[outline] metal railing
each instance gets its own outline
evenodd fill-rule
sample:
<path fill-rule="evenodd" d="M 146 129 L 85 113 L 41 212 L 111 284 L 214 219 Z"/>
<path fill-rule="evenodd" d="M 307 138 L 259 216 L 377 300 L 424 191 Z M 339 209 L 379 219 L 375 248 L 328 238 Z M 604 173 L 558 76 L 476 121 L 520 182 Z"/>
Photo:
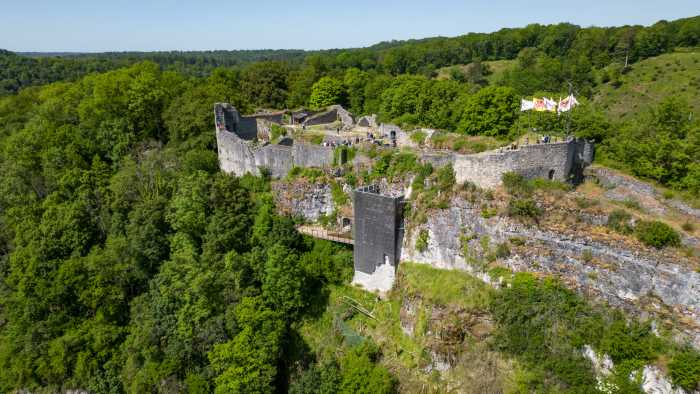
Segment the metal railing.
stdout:
<path fill-rule="evenodd" d="M 316 238 L 342 243 L 353 245 L 355 241 L 351 238 L 342 236 L 330 233 L 326 230 L 322 228 L 314 226 L 306 226 L 302 225 L 297 227 L 297 231 L 303 234 Z"/>

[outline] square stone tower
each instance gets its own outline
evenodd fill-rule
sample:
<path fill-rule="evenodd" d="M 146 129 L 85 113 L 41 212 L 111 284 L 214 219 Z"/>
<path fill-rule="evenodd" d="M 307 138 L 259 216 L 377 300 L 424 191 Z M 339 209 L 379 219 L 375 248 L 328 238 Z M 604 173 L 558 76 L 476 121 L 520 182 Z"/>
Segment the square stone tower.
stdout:
<path fill-rule="evenodd" d="M 355 272 L 353 283 L 359 284 L 369 290 L 388 291 L 392 287 L 395 277 L 396 268 L 399 260 L 403 233 L 403 195 L 397 196 L 381 194 L 378 185 L 371 185 L 356 189 L 353 194 L 354 218 L 354 266 Z"/>

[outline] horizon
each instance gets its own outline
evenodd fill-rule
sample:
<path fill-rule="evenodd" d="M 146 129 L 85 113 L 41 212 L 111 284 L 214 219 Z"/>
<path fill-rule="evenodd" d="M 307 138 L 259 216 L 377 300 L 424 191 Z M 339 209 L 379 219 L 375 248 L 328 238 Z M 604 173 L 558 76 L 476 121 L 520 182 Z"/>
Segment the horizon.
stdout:
<path fill-rule="evenodd" d="M 316 51 L 367 47 L 385 42 L 415 40 L 436 37 L 454 37 L 472 33 L 489 33 L 505 28 L 520 28 L 532 24 L 570 23 L 584 27 L 604 27 L 634 25 L 648 26 L 662 20 L 674 20 L 700 15 L 700 7 L 691 0 L 670 0 L 662 4 L 654 1 L 635 2 L 630 0 L 611 2 L 592 0 L 586 8 L 572 16 L 569 5 L 556 4 L 544 6 L 521 4 L 514 0 L 491 2 L 480 0 L 466 4 L 448 0 L 441 0 L 428 4 L 414 0 L 401 3 L 393 1 L 377 4 L 362 0 L 350 7 L 330 5 L 313 0 L 296 4 L 292 9 L 278 0 L 252 4 L 218 4 L 216 12 L 196 4 L 177 4 L 172 0 L 158 0 L 145 4 L 130 0 L 123 4 L 106 3 L 95 5 L 87 1 L 73 0 L 58 5 L 46 0 L 37 3 L 7 4 L 0 19 L 0 47 L 18 53 L 36 53 L 93 54 L 109 52 L 178 52 L 263 50 L 293 50 Z"/>

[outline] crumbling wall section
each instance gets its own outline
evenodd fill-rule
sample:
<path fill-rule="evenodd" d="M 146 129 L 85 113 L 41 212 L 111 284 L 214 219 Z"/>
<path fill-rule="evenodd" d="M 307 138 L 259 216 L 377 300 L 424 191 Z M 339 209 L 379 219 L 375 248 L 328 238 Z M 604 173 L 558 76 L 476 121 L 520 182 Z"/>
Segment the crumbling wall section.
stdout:
<path fill-rule="evenodd" d="M 257 166 L 254 152 L 250 145 L 235 134 L 222 129 L 216 131 L 219 164 L 222 171 L 240 176 L 246 173 L 250 173 L 255 175 L 259 175 L 259 171 Z"/>
<path fill-rule="evenodd" d="M 273 178 L 280 178 L 286 176 L 291 169 L 293 165 L 292 147 L 283 145 L 272 144 L 266 145 L 259 149 L 255 150 L 254 154 L 255 158 L 255 164 L 258 169 L 267 169 Z"/>
<path fill-rule="evenodd" d="M 567 142 L 521 146 L 514 150 L 498 150 L 469 155 L 455 154 L 454 169 L 457 183 L 463 183 L 468 181 L 484 188 L 493 188 L 500 184 L 502 175 L 507 172 L 516 172 L 527 178 L 534 178 L 538 177 L 566 182 L 569 179 L 579 144 L 576 140 Z"/>
<path fill-rule="evenodd" d="M 292 147 L 293 165 L 299 167 L 327 167 L 332 165 L 333 163 L 334 152 L 332 147 L 327 147 L 319 145 L 315 145 L 300 143 L 296 142 Z"/>
<path fill-rule="evenodd" d="M 328 124 L 338 121 L 338 114 L 337 110 L 333 109 L 328 111 L 317 114 L 305 120 L 303 124 L 306 126 L 310 126 Z"/>

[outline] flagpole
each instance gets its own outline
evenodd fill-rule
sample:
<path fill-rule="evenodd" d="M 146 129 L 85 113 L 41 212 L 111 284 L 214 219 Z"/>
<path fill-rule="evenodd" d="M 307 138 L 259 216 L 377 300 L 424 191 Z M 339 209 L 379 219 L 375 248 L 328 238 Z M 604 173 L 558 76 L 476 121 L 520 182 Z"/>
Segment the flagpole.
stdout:
<path fill-rule="evenodd" d="M 573 105 L 571 105 L 572 103 L 570 102 L 569 114 L 567 118 L 566 135 L 567 139 L 569 137 L 570 133 L 571 113 L 573 109 Z M 573 94 L 573 87 L 571 82 L 567 80 L 567 82 L 569 86 L 569 100 L 572 101 L 571 98 Z"/>

